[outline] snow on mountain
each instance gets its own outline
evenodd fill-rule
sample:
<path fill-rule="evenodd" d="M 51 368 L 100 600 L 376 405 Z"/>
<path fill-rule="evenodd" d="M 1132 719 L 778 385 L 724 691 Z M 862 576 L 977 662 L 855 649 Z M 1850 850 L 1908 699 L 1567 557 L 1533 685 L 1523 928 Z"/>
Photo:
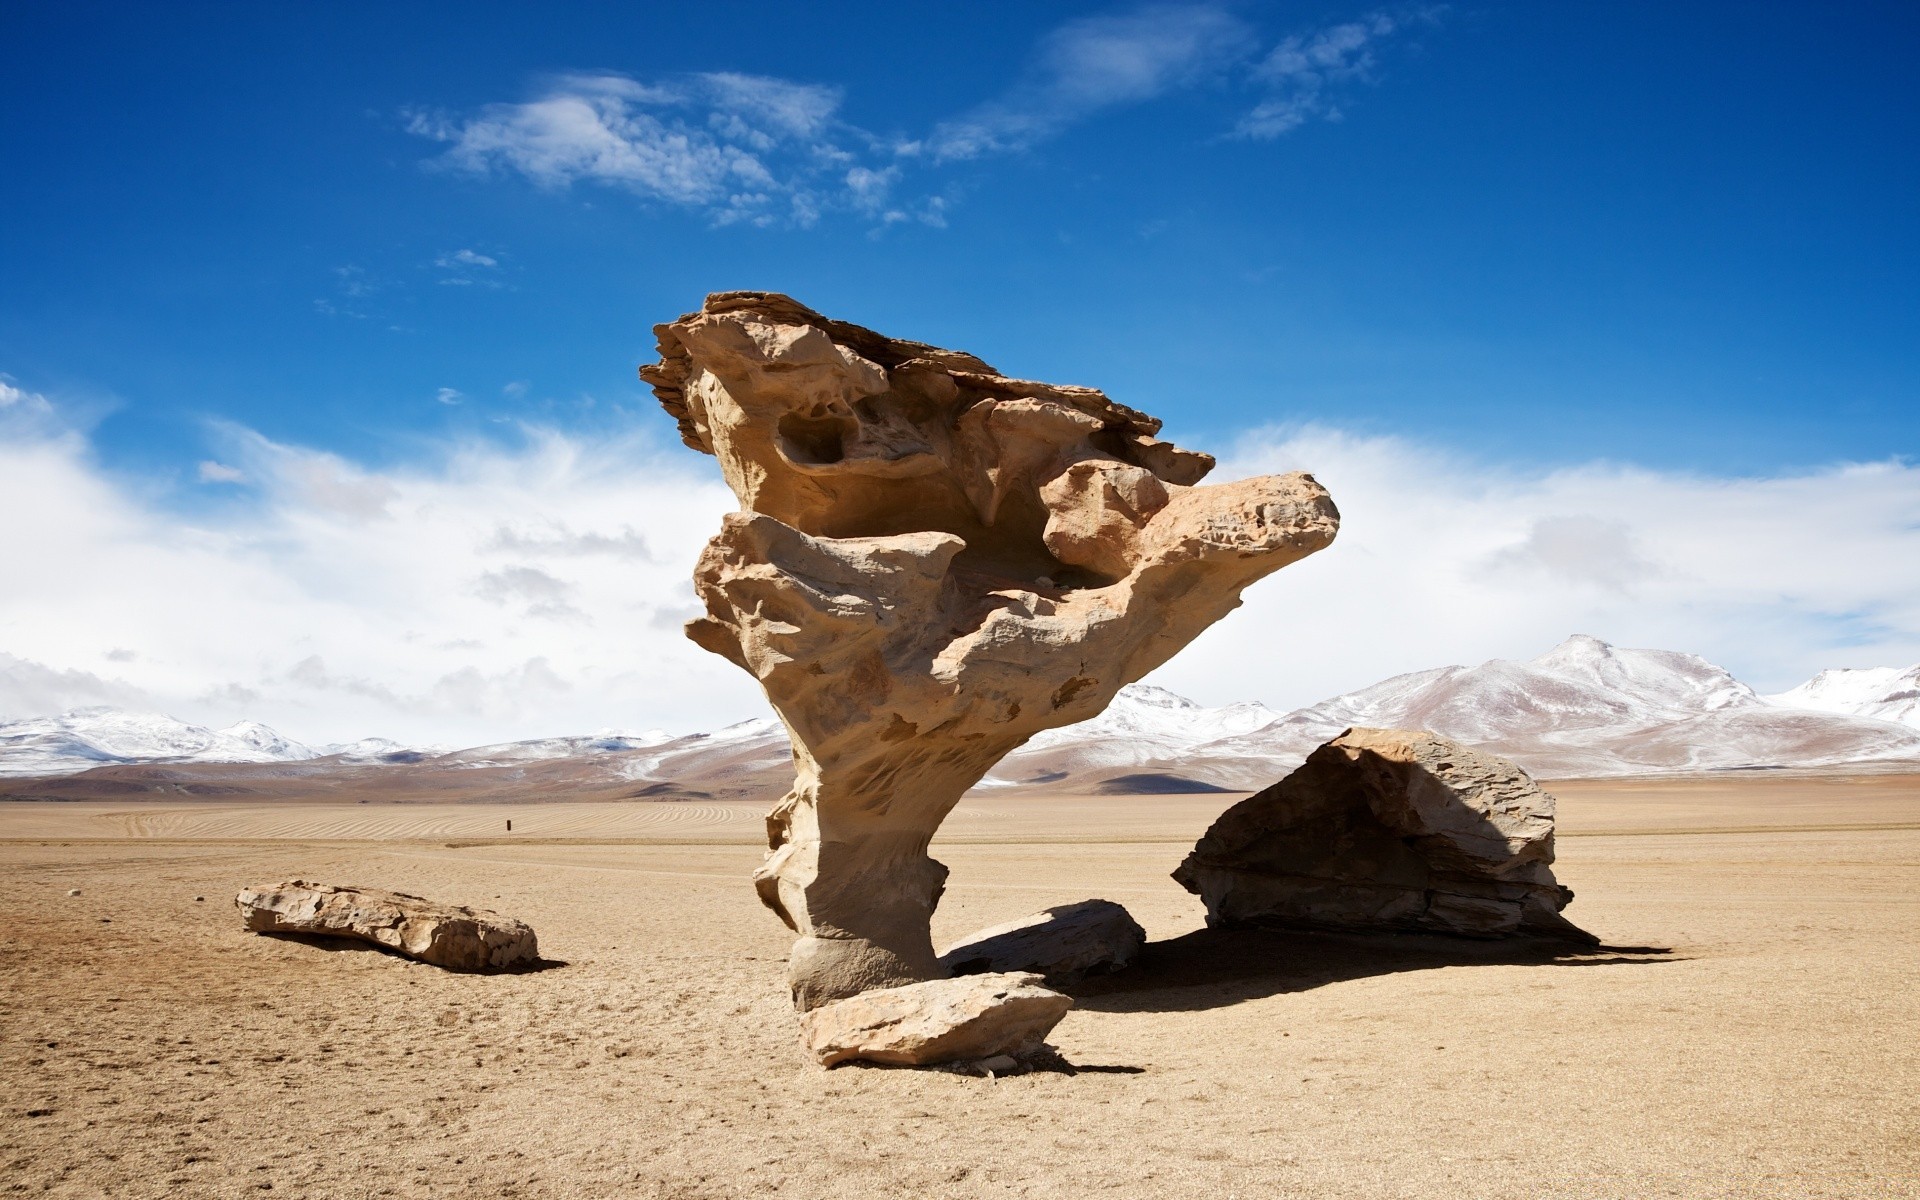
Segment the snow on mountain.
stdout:
<path fill-rule="evenodd" d="M 1191 753 L 1196 747 L 1259 729 L 1279 720 L 1279 714 L 1257 702 L 1240 703 L 1209 709 L 1165 689 L 1145 684 L 1123 686 L 1105 711 L 1088 721 L 1041 733 L 1003 759 L 984 782 L 988 787 L 1027 782 L 1043 782 L 1089 771 L 1145 766 Z"/>
<path fill-rule="evenodd" d="M 333 757 L 348 763 L 411 763 L 439 757 L 452 751 L 453 747 L 432 745 L 413 746 L 385 738 L 369 737 L 350 743 L 329 744 L 322 753 L 323 757 Z"/>
<path fill-rule="evenodd" d="M 673 740 L 672 735 L 660 730 L 633 732 L 607 729 L 589 735 L 546 738 L 490 745 L 454 751 L 441 756 L 441 761 L 449 765 L 467 767 L 488 767 L 557 759 L 576 758 L 646 749 Z"/>
<path fill-rule="evenodd" d="M 740 722 L 711 733 L 698 733 L 672 739 L 653 748 L 650 752 L 623 761 L 618 768 L 621 777 L 638 781 L 698 780 L 719 775 L 735 776 L 784 770 L 791 777 L 791 748 L 785 728 L 777 719 L 761 718 Z"/>
<path fill-rule="evenodd" d="M 1087 722 L 1039 734 L 1000 763 L 981 786 L 1094 785 L 1120 777 L 1251 790 L 1273 782 L 1323 742 L 1354 726 L 1429 729 L 1508 757 L 1536 774 L 1549 777 L 1920 761 L 1920 668 L 1825 672 L 1793 692 L 1765 698 L 1699 656 L 1669 651 L 1624 649 L 1578 634 L 1535 659 L 1444 667 L 1403 675 L 1283 715 L 1255 702 L 1208 708 L 1149 684 L 1124 687 L 1106 711 Z M 249 721 L 216 731 L 155 715 L 93 708 L 55 717 L 0 723 L 0 776 L 55 775 L 122 763 L 275 763 L 327 757 L 347 765 L 408 765 L 428 769 L 524 768 L 577 761 L 590 774 L 688 795 L 723 783 L 734 792 L 778 785 L 791 774 L 785 727 L 766 717 L 691 736 L 608 730 L 585 736 L 544 738 L 451 751 L 372 739 L 315 750 Z"/>
<path fill-rule="evenodd" d="M 139 762 L 287 762 L 317 758 L 321 752 L 291 740 L 256 722 L 246 721 L 215 731 L 158 714 L 134 713 L 103 707 L 74 709 L 59 716 L 0 722 L 0 777 L 69 773 L 103 765 Z"/>
<path fill-rule="evenodd" d="M 1399 676 L 1294 712 L 1249 734 L 1196 748 L 1195 755 L 1238 764 L 1297 761 L 1314 747 L 1352 726 L 1428 729 L 1509 757 L 1535 774 L 1560 777 L 1773 766 L 1822 766 L 1865 761 L 1920 761 L 1920 734 L 1889 722 L 1841 715 L 1786 712 L 1768 703 L 1721 668 L 1689 653 L 1621 648 L 1578 634 L 1528 662 L 1495 659 L 1475 667 L 1453 666 Z M 1225 769 L 1241 787 L 1253 785 L 1251 770 Z"/>
<path fill-rule="evenodd" d="M 1819 673 L 1807 682 L 1786 692 L 1763 697 L 1768 703 L 1784 708 L 1853 715 L 1901 723 L 1920 728 L 1920 664 L 1906 668 L 1829 669 Z"/>

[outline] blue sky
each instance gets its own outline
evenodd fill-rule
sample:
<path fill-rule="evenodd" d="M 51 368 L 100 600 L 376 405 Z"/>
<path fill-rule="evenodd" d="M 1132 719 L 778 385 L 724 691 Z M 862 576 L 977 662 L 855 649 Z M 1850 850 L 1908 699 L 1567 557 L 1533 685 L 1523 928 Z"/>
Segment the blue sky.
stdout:
<path fill-rule="evenodd" d="M 1920 15 L 1911 5 L 829 5 L 774 20 L 758 5 L 16 5 L 1 12 L 0 142 L 14 171 L 0 223 L 0 378 L 45 418 L 0 429 L 18 445 L 60 446 L 77 479 L 168 536 L 225 539 L 250 555 L 291 544 L 301 502 L 378 515 L 410 485 L 443 486 L 490 453 L 522 470 L 557 443 L 628 447 L 631 471 L 708 482 L 632 374 L 652 350 L 650 327 L 726 287 L 781 289 L 834 316 L 977 353 L 1012 374 L 1094 385 L 1165 418 L 1176 439 L 1256 468 L 1300 453 L 1404 455 L 1454 494 L 1501 479 L 1520 492 L 1599 472 L 1707 493 L 1883 472 L 1853 513 L 1888 537 L 1862 554 L 1904 556 L 1916 517 L 1908 461 L 1920 452 L 1919 113 L 1912 73 Z M 1543 630 L 1592 616 L 1620 640 L 1728 629 L 1718 645 L 1690 644 L 1774 685 L 1851 655 L 1920 657 L 1920 627 L 1895 566 L 1848 594 L 1806 597 L 1790 572 L 1709 604 L 1694 592 L 1666 602 L 1698 624 L 1646 624 L 1645 579 L 1686 574 L 1648 529 L 1663 514 L 1571 511 L 1526 510 L 1509 543 L 1562 546 L 1538 522 L 1591 519 L 1602 544 L 1575 559 L 1624 564 L 1582 606 L 1541 601 Z M 50 607 L 0 613 L 0 654 L 113 683 L 158 653 L 50 632 Z M 224 681 L 211 666 L 127 682 L 178 708 L 270 707 L 297 659 L 291 645 Z M 1347 670 L 1415 669 L 1457 654 L 1539 652 L 1488 636 L 1415 643 Z M 665 539 L 644 514 L 606 512 L 566 527 Z M 1303 703 L 1340 683 L 1331 664 L 1261 697 Z M 414 698 L 463 668 L 451 660 L 418 666 L 426 683 L 360 681 Z M 583 717 L 607 696 L 572 684 Z M 1756 543 L 1747 553 L 1780 561 L 1791 546 Z M 752 700 L 725 690 L 712 711 Z"/>

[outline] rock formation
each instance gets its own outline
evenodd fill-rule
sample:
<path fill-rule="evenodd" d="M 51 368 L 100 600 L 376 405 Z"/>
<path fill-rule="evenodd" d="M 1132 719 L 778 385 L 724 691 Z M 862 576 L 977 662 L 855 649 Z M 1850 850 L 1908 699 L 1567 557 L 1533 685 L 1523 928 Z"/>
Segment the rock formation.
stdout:
<path fill-rule="evenodd" d="M 1111 901 L 1097 899 L 1045 909 L 1038 913 L 977 932 L 940 955 L 941 965 L 955 975 L 991 972 L 1033 972 L 1042 975 L 1049 986 L 1068 986 L 1092 974 L 1113 972 L 1130 965 L 1146 943 L 1146 933 L 1123 906 Z"/>
<path fill-rule="evenodd" d="M 802 1017 L 802 1038 L 808 1050 L 823 1067 L 855 1059 L 893 1065 L 922 1065 L 1018 1056 L 1040 1048 L 1046 1036 L 1073 1005 L 1070 997 L 1043 988 L 1039 975 L 1018 972 L 970 975 L 871 991 L 814 1008 Z"/>
<path fill-rule="evenodd" d="M 1514 764 L 1427 732 L 1352 728 L 1315 751 L 1302 766 L 1279 782 L 1228 809 L 1200 840 L 1173 877 L 1205 901 L 1210 925 L 1256 924 L 1342 930 L 1419 930 L 1484 937 L 1532 934 L 1596 942 L 1559 914 L 1574 895 L 1553 877 L 1554 799 Z"/>
<path fill-rule="evenodd" d="M 762 899 L 799 934 L 788 973 L 801 1009 L 864 991 L 941 977 L 928 929 L 947 872 L 927 855 L 928 841 L 952 805 L 1004 754 L 1041 730 L 1083 721 L 1237 605 L 1246 585 L 1330 543 L 1338 516 L 1324 489 L 1303 473 L 1196 488 L 1213 460 L 1156 438 L 1160 422 L 1090 389 L 1008 379 L 977 358 L 829 320 L 783 295 L 740 291 L 709 296 L 702 310 L 656 328 L 662 361 L 641 369 L 690 447 L 714 455 L 741 505 L 700 557 L 694 578 L 708 615 L 688 623 L 690 638 L 755 675 L 792 736 L 796 784 L 769 816 L 770 856 L 755 878 Z"/>
<path fill-rule="evenodd" d="M 263 933 L 289 933 L 348 938 L 381 946 L 422 962 L 452 970 L 472 972 L 498 971 L 531 966 L 540 961 L 535 932 L 523 922 L 487 911 L 437 903 L 407 894 L 371 889 L 340 887 L 297 880 L 242 889 L 235 898 L 247 930 Z"/>

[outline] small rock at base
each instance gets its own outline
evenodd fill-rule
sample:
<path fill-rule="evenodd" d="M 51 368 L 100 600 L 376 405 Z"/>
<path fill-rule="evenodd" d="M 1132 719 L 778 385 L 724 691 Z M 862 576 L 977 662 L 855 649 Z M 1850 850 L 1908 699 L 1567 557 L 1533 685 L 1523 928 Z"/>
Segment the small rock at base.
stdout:
<path fill-rule="evenodd" d="M 1073 1004 L 1071 998 L 1040 986 L 1042 977 L 1031 973 L 1007 972 L 933 980 L 867 992 L 818 1007 L 802 1015 L 802 1042 L 822 1067 L 855 1060 L 896 1065 L 926 1065 L 1018 1055 L 1036 1049 Z"/>
<path fill-rule="evenodd" d="M 978 931 L 947 950 L 939 961 L 956 975 L 990 972 L 1038 972 L 1049 986 L 1069 986 L 1088 975 L 1117 971 L 1129 966 L 1147 942 L 1145 932 L 1122 905 L 1101 898 L 1055 906 L 1026 917 Z"/>
<path fill-rule="evenodd" d="M 82 894 L 81 889 L 75 888 L 66 890 L 66 895 L 69 897 L 76 897 Z"/>
<path fill-rule="evenodd" d="M 998 1055 L 976 1062 L 975 1067 L 980 1071 L 997 1075 L 1007 1073 L 1019 1067 L 1018 1061 L 1009 1055 Z"/>

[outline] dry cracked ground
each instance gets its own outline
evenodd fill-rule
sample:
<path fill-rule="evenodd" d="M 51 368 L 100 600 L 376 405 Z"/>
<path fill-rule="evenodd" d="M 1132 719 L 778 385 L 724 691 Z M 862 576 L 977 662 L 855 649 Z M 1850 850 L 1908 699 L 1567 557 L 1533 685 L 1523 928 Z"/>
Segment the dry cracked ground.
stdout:
<path fill-rule="evenodd" d="M 953 880 L 935 923 L 938 941 L 1051 904 L 1104 895 L 1128 905 L 1155 941 L 1134 971 L 1086 985 L 1054 1038 L 1070 1068 L 994 1080 L 907 1070 L 810 1068 L 799 1055 L 781 976 L 789 936 L 750 895 L 759 812 L 753 805 L 430 805 L 8 804 L 0 819 L 0 1194 L 81 1197 L 1053 1197 L 1901 1197 L 1920 1193 L 1920 778 L 1904 775 L 1563 784 L 1559 876 L 1579 893 L 1568 913 L 1612 948 L 1574 957 L 1445 939 L 1213 933 L 1167 873 L 1230 796 L 969 799 L 935 845 Z M 239 885 L 294 876 L 386 887 L 499 909 L 532 922 L 553 965 L 532 974 L 457 976 L 381 953 L 242 934 L 231 900 Z"/>

